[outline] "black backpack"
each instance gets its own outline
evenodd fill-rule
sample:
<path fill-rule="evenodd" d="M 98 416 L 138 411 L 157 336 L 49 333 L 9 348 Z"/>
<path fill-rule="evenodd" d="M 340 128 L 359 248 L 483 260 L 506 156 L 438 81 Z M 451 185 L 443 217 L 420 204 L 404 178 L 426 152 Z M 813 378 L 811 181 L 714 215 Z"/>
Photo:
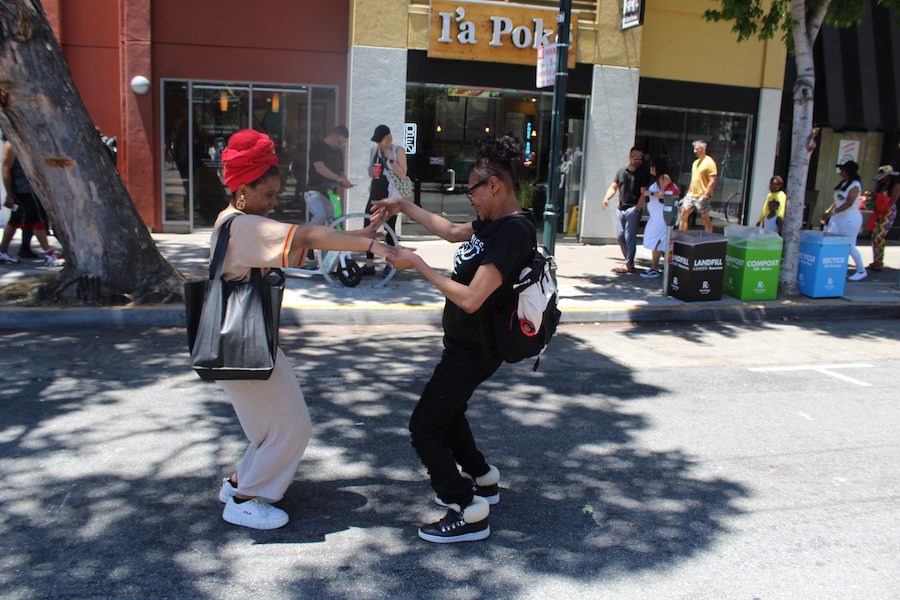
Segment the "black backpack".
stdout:
<path fill-rule="evenodd" d="M 488 354 L 498 354 L 507 362 L 514 363 L 532 357 L 538 357 L 532 370 L 537 370 L 541 356 L 557 328 L 561 314 L 557 307 L 558 299 L 557 287 L 552 275 L 553 257 L 547 255 L 544 249 L 535 243 L 532 255 L 520 272 L 519 277 L 508 286 L 509 293 L 491 307 L 486 315 L 482 332 L 486 338 L 485 349 Z"/>

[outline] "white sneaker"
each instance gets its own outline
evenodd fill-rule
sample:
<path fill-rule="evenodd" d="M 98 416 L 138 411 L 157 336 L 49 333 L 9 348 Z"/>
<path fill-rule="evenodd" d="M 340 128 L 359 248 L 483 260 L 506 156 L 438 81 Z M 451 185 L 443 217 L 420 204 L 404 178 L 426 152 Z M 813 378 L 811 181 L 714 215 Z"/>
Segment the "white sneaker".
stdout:
<path fill-rule="evenodd" d="M 288 523 L 289 518 L 286 512 L 256 498 L 237 504 L 234 497 L 228 498 L 223 511 L 223 519 L 229 523 L 255 529 L 264 530 L 280 528 Z"/>
<path fill-rule="evenodd" d="M 859 281 L 866 278 L 867 276 L 867 271 L 863 270 L 864 271 L 858 271 L 852 275 L 848 276 L 848 280 L 853 281 Z"/>
<path fill-rule="evenodd" d="M 11 256 L 4 252 L 0 252 L 0 263 L 11 264 L 16 264 L 20 262 L 18 259 Z"/>
<path fill-rule="evenodd" d="M 229 477 L 225 477 L 227 478 L 223 478 L 222 486 L 219 492 L 218 497 L 223 504 L 227 504 L 228 499 L 235 496 L 237 492 L 237 488 L 233 486 Z"/>
<path fill-rule="evenodd" d="M 44 262 L 46 266 L 53 266 L 51 267 L 63 266 L 65 262 L 55 251 L 51 250 L 44 254 Z"/>

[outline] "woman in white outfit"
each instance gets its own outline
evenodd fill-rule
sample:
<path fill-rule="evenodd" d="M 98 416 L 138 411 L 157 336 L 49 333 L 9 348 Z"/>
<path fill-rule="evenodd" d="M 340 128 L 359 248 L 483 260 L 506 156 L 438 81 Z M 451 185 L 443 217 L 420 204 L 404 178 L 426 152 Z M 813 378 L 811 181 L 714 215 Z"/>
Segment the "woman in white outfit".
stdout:
<path fill-rule="evenodd" d="M 825 212 L 821 220 L 827 232 L 849 237 L 851 241 L 850 254 L 855 264 L 855 273 L 849 276 L 848 280 L 857 281 L 864 279 L 867 275 L 861 256 L 856 246 L 857 237 L 862 225 L 862 216 L 858 204 L 858 200 L 863 188 L 858 173 L 859 165 L 854 161 L 848 161 L 838 166 L 842 180 L 835 188 L 834 201 Z"/>
<path fill-rule="evenodd" d="M 651 268 L 641 274 L 641 278 L 657 278 L 661 275 L 659 261 L 665 249 L 667 225 L 665 221 L 664 213 L 665 195 L 678 195 L 678 187 L 672 181 L 667 171 L 667 162 L 663 159 L 656 159 L 651 167 L 651 174 L 654 178 L 654 181 L 647 190 L 647 207 L 649 218 L 645 226 L 643 237 L 643 246 L 652 251 Z"/>

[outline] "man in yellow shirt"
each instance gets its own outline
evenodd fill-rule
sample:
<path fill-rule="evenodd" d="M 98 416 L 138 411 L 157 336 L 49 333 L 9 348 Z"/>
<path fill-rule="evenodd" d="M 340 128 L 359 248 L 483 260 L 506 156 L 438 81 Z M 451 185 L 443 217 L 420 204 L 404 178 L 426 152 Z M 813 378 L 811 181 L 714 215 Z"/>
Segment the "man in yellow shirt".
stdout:
<path fill-rule="evenodd" d="M 694 210 L 698 211 L 704 222 L 704 228 L 707 233 L 712 233 L 712 222 L 709 214 L 710 210 L 710 199 L 717 181 L 717 169 L 715 161 L 706 153 L 707 143 L 701 140 L 697 140 L 692 143 L 696 158 L 692 166 L 691 180 L 688 193 L 682 200 L 679 229 L 683 231 L 687 230 L 690 217 Z"/>

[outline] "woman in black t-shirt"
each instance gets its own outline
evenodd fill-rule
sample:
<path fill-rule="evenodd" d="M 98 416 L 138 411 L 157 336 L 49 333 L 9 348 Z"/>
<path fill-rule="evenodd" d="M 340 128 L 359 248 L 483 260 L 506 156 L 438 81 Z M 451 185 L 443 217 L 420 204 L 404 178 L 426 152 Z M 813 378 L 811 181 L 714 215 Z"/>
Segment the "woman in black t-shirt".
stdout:
<path fill-rule="evenodd" d="M 515 168 L 522 160 L 521 145 L 514 137 L 489 135 L 477 143 L 476 163 L 469 172 L 467 195 L 477 214 L 476 220 L 462 224 L 453 223 L 401 198 L 389 198 L 376 204 L 407 215 L 435 234 L 450 242 L 464 242 L 455 255 L 452 277 L 448 277 L 436 271 L 411 250 L 400 248 L 391 263 L 397 269 L 416 269 L 445 295 L 443 353 L 413 412 L 410 422 L 412 443 L 430 476 L 436 503 L 449 509 L 444 519 L 419 528 L 419 536 L 428 541 L 441 543 L 480 540 L 489 536 L 489 505 L 499 502 L 499 470 L 488 464 L 476 445 L 465 414 L 469 399 L 476 388 L 496 371 L 502 362 L 501 357 L 487 355 L 482 341 L 479 311 L 493 302 L 493 297 L 516 277 L 532 254 L 536 239 L 535 227 L 522 212 L 517 199 Z"/>

